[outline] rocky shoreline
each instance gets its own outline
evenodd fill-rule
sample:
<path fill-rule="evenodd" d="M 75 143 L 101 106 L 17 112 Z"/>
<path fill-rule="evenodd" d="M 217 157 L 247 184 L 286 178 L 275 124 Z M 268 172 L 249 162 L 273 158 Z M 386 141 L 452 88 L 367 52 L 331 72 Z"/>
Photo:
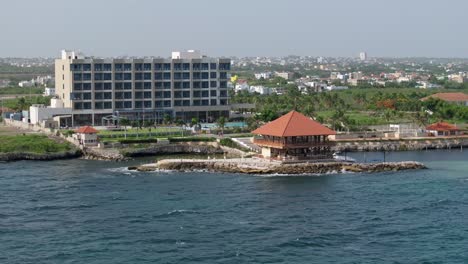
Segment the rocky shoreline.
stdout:
<path fill-rule="evenodd" d="M 371 173 L 389 171 L 395 171 L 421 169 L 426 169 L 425 165 L 421 163 L 412 161 L 400 162 L 368 163 L 360 163 L 338 162 L 331 161 L 323 162 L 311 162 L 287 163 L 276 161 L 267 161 L 254 158 L 249 159 L 202 160 L 180 159 L 172 159 L 162 160 L 156 163 L 130 167 L 129 170 L 146 171 L 168 170 L 179 171 L 188 171 L 201 170 L 213 172 L 234 173 L 259 174 L 322 174 L 335 173 L 356 172 Z"/>

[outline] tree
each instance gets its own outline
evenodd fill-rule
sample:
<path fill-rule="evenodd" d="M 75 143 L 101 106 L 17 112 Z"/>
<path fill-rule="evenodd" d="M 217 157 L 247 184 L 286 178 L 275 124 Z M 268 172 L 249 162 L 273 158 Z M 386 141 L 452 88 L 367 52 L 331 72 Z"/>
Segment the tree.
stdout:
<path fill-rule="evenodd" d="M 196 126 L 199 122 L 198 118 L 193 117 L 191 120 L 191 127 Z"/>
<path fill-rule="evenodd" d="M 221 131 L 222 135 L 224 134 L 224 130 L 226 121 L 224 116 L 220 116 L 222 117 L 218 118 L 217 123 L 217 125 L 220 129 L 221 127 L 222 133 Z"/>
<path fill-rule="evenodd" d="M 125 118 L 120 118 L 119 121 L 119 126 L 122 125 L 120 126 L 124 126 L 124 137 L 127 138 L 127 126 L 130 125 L 130 120 L 129 120 Z"/>
<path fill-rule="evenodd" d="M 172 116 L 168 114 L 165 114 L 163 118 L 163 120 L 164 124 L 169 125 L 167 124 L 171 124 L 173 120 L 172 121 Z"/>

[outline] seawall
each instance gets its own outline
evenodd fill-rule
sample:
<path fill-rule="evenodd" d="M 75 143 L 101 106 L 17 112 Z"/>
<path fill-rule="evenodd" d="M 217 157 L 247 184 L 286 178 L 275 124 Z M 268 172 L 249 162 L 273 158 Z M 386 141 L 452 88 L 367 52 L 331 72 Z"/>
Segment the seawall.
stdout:
<path fill-rule="evenodd" d="M 9 161 L 30 160 L 47 161 L 61 159 L 68 159 L 77 158 L 81 156 L 82 154 L 81 150 L 76 149 L 74 150 L 65 152 L 49 153 L 42 154 L 32 153 L 15 152 L 9 153 L 1 153 L 0 156 L 0 161 Z"/>
<path fill-rule="evenodd" d="M 334 151 L 408 151 L 432 149 L 455 149 L 468 148 L 468 137 L 459 137 L 457 138 L 433 138 L 411 139 L 387 139 L 365 140 L 344 140 L 336 141 L 336 146 L 334 146 Z"/>

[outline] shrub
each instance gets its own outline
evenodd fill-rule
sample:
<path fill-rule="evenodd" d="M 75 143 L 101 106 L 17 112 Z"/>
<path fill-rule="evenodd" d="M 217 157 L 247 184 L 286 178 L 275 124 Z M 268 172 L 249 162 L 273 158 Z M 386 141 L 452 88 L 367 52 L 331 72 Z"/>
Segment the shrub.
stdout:
<path fill-rule="evenodd" d="M 216 141 L 216 138 L 212 137 L 182 137 L 180 138 L 168 138 L 168 139 L 170 143 L 183 142 L 212 142 Z"/>
<path fill-rule="evenodd" d="M 129 144 L 146 143 L 157 143 L 158 140 L 155 138 L 146 138 L 141 139 L 123 139 L 119 140 L 119 143 L 124 144 Z"/>

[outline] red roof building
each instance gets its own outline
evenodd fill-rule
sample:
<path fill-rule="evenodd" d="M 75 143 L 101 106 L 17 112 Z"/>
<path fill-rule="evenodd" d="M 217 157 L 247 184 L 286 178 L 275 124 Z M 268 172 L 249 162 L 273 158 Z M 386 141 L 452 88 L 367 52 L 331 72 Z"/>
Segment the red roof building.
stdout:
<path fill-rule="evenodd" d="M 445 122 L 437 122 L 426 127 L 426 129 L 427 133 L 431 136 L 448 136 L 459 135 L 460 133 L 460 129 L 453 125 Z"/>
<path fill-rule="evenodd" d="M 256 135 L 253 142 L 262 148 L 262 156 L 266 158 L 303 160 L 310 159 L 320 159 L 331 158 L 332 155 L 331 150 L 332 142 L 328 141 L 328 135 L 336 135 L 336 132 L 311 119 L 296 111 L 292 111 L 276 119 L 251 132 Z"/>
<path fill-rule="evenodd" d="M 467 94 L 459 92 L 457 93 L 436 93 L 421 99 L 421 101 L 425 101 L 431 99 L 429 98 L 439 99 L 445 101 L 459 104 L 468 106 L 468 94 Z"/>
<path fill-rule="evenodd" d="M 84 126 L 82 127 L 81 127 L 75 131 L 75 133 L 86 134 L 95 134 L 99 132 L 99 131 L 90 126 Z"/>

